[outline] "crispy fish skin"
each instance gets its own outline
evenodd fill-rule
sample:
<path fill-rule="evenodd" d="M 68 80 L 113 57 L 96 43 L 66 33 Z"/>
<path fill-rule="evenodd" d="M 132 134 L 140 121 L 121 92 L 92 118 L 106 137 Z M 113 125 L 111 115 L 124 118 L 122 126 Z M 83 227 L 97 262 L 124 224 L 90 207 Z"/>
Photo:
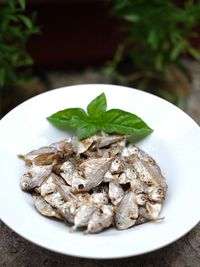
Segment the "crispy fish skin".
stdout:
<path fill-rule="evenodd" d="M 100 136 L 96 138 L 94 139 L 96 139 L 95 148 L 103 148 L 115 143 L 118 143 L 122 141 L 127 139 L 128 137 L 129 136 L 121 135 L 115 135 L 109 136 L 111 135 L 106 135 L 104 136 Z"/>
<path fill-rule="evenodd" d="M 123 189 L 120 184 L 119 184 L 115 182 L 110 182 L 109 185 L 109 197 L 113 205 L 118 205 L 124 196 L 125 193 Z"/>
<path fill-rule="evenodd" d="M 62 152 L 64 156 L 68 155 L 67 156 L 72 154 L 73 152 L 71 144 L 71 139 L 69 138 L 70 139 L 66 139 L 56 142 L 53 143 L 49 146 L 52 148 L 56 148 L 58 152 Z"/>
<path fill-rule="evenodd" d="M 147 202 L 146 205 L 146 209 L 149 216 L 151 220 L 155 220 L 159 219 L 159 215 L 161 211 L 162 206 L 161 205 L 160 203 Z"/>
<path fill-rule="evenodd" d="M 45 196 L 44 197 L 45 201 L 49 203 L 52 207 L 59 209 L 65 202 L 63 199 L 63 198 L 59 191 L 54 191 L 54 192 Z"/>
<path fill-rule="evenodd" d="M 95 208 L 91 205 L 87 204 L 83 204 L 77 209 L 76 214 L 74 218 L 74 227 L 73 225 L 72 230 L 76 230 L 79 227 L 87 226 L 90 219 L 92 215 L 95 210 Z"/>
<path fill-rule="evenodd" d="M 96 159 L 88 159 L 83 162 L 79 167 L 82 171 L 85 178 L 91 177 L 92 176 L 97 172 L 103 168 L 107 171 L 111 163 L 112 158 L 98 158 Z"/>
<path fill-rule="evenodd" d="M 36 158 L 40 156 L 45 154 L 46 155 L 51 155 L 57 153 L 57 149 L 53 147 L 42 147 L 36 150 L 34 150 L 24 155 L 19 155 L 20 158 L 24 160 L 27 165 L 33 164 L 35 159 Z"/>
<path fill-rule="evenodd" d="M 59 176 L 53 173 L 51 173 L 49 177 L 45 180 L 39 188 L 38 193 L 39 191 L 41 195 L 44 196 L 48 194 L 52 193 L 56 191 L 58 186 L 66 185 L 65 184 L 65 183 L 63 179 Z"/>
<path fill-rule="evenodd" d="M 54 217 L 58 219 L 61 219 L 61 217 L 57 211 L 53 208 L 52 207 L 51 205 L 47 203 L 41 195 L 34 193 L 33 194 L 33 201 L 35 206 L 39 213 L 40 213 L 45 216 L 50 217 Z"/>
<path fill-rule="evenodd" d="M 141 159 L 135 158 L 137 159 L 133 161 L 133 166 L 137 173 L 141 181 L 147 185 L 147 193 L 149 197 L 149 200 L 158 202 L 162 203 L 165 197 L 166 192 L 167 188 L 166 181 L 157 165 L 152 165 L 148 163 L 148 162 Z"/>
<path fill-rule="evenodd" d="M 49 165 L 53 163 L 55 163 L 56 164 L 60 157 L 58 154 L 54 153 L 48 153 L 39 155 L 37 157 L 36 156 L 32 162 L 32 164 L 39 166 Z"/>
<path fill-rule="evenodd" d="M 39 187 L 38 192 L 40 192 L 41 196 L 45 197 L 44 196 L 54 192 L 56 189 L 56 184 L 55 184 L 53 179 L 51 175 L 42 183 L 43 184 Z"/>
<path fill-rule="evenodd" d="M 158 165 L 155 160 L 144 151 L 136 146 L 131 144 L 130 144 L 122 150 L 121 155 L 124 158 L 128 159 L 132 163 L 134 168 L 137 172 L 140 177 L 141 180 L 146 182 L 150 184 L 152 180 L 152 184 L 156 184 L 161 187 L 163 191 L 163 195 L 165 195 L 167 188 L 166 180 L 162 174 L 160 167 Z"/>
<path fill-rule="evenodd" d="M 117 174 L 122 173 L 125 169 L 124 163 L 121 159 L 116 157 L 115 160 L 112 161 L 110 168 L 110 172 L 113 174 Z"/>
<path fill-rule="evenodd" d="M 74 221 L 76 214 L 77 209 L 79 205 L 74 201 L 68 201 L 70 202 L 66 202 L 59 207 L 58 210 L 60 214 L 65 221 L 70 224 L 74 224 Z"/>
<path fill-rule="evenodd" d="M 40 147 L 39 149 L 35 150 L 32 151 L 24 155 L 19 155 L 19 158 L 23 159 L 27 165 L 37 165 L 41 166 L 45 165 L 56 164 L 59 160 L 60 159 L 64 157 L 64 156 L 71 155 L 73 151 L 72 150 L 71 145 L 68 139 L 67 139 L 57 142 L 53 143 L 49 146 Z"/>
<path fill-rule="evenodd" d="M 81 178 L 74 164 L 69 160 L 67 161 L 66 161 L 62 164 L 60 168 L 61 172 L 60 174 L 64 180 L 65 180 L 68 185 L 72 185 L 72 180 L 76 178 Z"/>
<path fill-rule="evenodd" d="M 24 173 L 21 178 L 20 181 L 20 186 L 22 190 L 23 191 L 28 192 L 32 190 L 31 184 L 32 178 L 30 174 L 28 173 Z"/>
<path fill-rule="evenodd" d="M 71 224 L 73 224 L 76 213 L 77 205 L 78 203 L 75 201 L 68 201 L 66 202 L 59 191 L 56 191 L 48 195 L 44 196 L 45 201 L 50 204 L 53 208 L 55 208 L 60 216 L 66 221 Z"/>
<path fill-rule="evenodd" d="M 138 147 L 132 144 L 127 144 L 129 145 L 125 146 L 121 152 L 121 156 L 123 157 L 136 156 L 140 159 L 147 161 L 150 163 L 154 163 L 154 161 L 145 151 Z"/>
<path fill-rule="evenodd" d="M 80 142 L 76 136 L 73 136 L 71 141 L 71 145 L 74 152 L 75 153 L 79 154 L 83 153 L 93 144 L 93 140 L 92 138 L 88 138 L 81 141 Z"/>
<path fill-rule="evenodd" d="M 98 207 L 102 205 L 103 204 L 108 204 L 109 202 L 109 196 L 107 192 L 95 192 L 91 194 L 90 197 L 89 202 L 93 204 L 93 205 Z"/>
<path fill-rule="evenodd" d="M 80 165 L 80 169 L 82 170 L 84 178 L 77 178 L 72 180 L 72 188 L 73 190 L 78 192 L 85 191 L 89 191 L 96 187 L 103 181 L 104 177 L 105 174 L 109 167 L 111 163 L 112 158 L 103 158 L 101 159 L 91 159 L 87 160 Z"/>
<path fill-rule="evenodd" d="M 139 214 L 138 211 L 138 206 L 136 202 L 136 196 L 134 192 L 128 192 L 123 198 L 118 206 L 117 205 L 115 216 L 115 224 L 117 229 L 122 230 L 126 229 L 134 225 L 135 225 L 137 219 Z"/>
<path fill-rule="evenodd" d="M 93 212 L 89 221 L 88 222 L 87 229 L 85 232 L 86 234 L 91 233 L 96 233 L 100 232 L 104 229 L 108 228 L 113 223 L 114 213 L 114 208 L 110 205 L 102 205 L 101 207 Z"/>
<path fill-rule="evenodd" d="M 47 165 L 49 166 L 31 166 L 29 167 L 27 172 L 23 175 L 20 181 L 20 185 L 22 190 L 27 192 L 32 191 L 37 187 L 40 187 L 44 181 L 44 180 L 50 176 L 52 168 L 52 165 Z"/>
<path fill-rule="evenodd" d="M 159 217 L 161 211 L 162 205 L 159 203 L 147 202 L 145 207 L 140 207 L 139 212 L 140 216 L 146 219 L 146 220 L 155 221 L 162 219 L 164 218 L 160 218 L 160 215 Z"/>

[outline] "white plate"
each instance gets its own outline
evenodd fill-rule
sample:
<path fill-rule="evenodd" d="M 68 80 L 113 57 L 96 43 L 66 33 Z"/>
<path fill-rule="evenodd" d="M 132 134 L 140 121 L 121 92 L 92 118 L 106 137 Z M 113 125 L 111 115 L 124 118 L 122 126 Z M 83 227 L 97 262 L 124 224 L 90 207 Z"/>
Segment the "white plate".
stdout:
<path fill-rule="evenodd" d="M 106 85 L 89 85 L 71 86 L 50 91 L 32 98 L 15 108 L 0 121 L 0 162 L 1 178 L 0 212 L 1 218 L 9 227 L 22 236 L 38 245 L 57 252 L 70 255 L 92 258 L 115 258 L 138 255 L 163 247 L 176 240 L 193 228 L 198 222 L 200 218 L 200 210 L 199 206 L 200 200 L 200 177 L 199 173 L 200 157 L 200 128 L 193 120 L 182 111 L 168 102 L 150 94 L 140 91 L 120 86 Z M 148 223 L 122 231 L 111 229 L 95 235 L 83 235 L 82 232 L 70 233 L 68 227 L 63 223 L 48 219 L 36 212 L 30 195 L 21 191 L 19 184 L 20 177 L 24 171 L 24 163 L 17 158 L 16 154 L 23 153 L 66 137 L 66 133 L 52 126 L 45 118 L 55 112 L 68 107 L 81 107 L 85 108 L 90 101 L 104 91 L 108 102 L 108 108 L 120 108 L 136 114 L 145 120 L 148 125 L 154 129 L 153 133 L 141 142 L 138 145 L 145 150 L 156 159 L 166 177 L 168 186 L 167 196 L 161 215 L 165 217 L 164 221 L 157 223 Z"/>

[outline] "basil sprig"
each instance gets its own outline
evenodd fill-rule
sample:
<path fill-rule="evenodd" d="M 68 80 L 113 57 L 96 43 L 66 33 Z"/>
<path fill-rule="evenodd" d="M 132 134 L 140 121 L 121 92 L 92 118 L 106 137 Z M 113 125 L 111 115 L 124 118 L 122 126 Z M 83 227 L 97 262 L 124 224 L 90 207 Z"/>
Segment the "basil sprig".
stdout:
<path fill-rule="evenodd" d="M 112 133 L 130 135 L 137 139 L 138 138 L 143 137 L 149 134 L 153 131 L 143 120 L 136 115 L 120 109 L 111 109 L 106 112 L 107 106 L 107 101 L 104 92 L 90 102 L 87 108 L 87 113 L 81 108 L 70 108 L 59 111 L 53 114 L 47 118 L 49 122 L 55 125 L 75 130 L 78 138 L 80 140 L 96 134 L 97 133 L 102 130 L 107 133 Z"/>

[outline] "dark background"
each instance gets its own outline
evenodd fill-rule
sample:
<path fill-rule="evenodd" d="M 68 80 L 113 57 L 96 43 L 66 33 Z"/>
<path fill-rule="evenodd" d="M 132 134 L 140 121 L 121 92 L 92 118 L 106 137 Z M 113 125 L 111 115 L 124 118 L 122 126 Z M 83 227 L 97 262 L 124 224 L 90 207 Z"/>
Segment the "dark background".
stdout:
<path fill-rule="evenodd" d="M 29 41 L 28 46 L 28 50 L 32 56 L 35 62 L 35 68 L 41 70 L 61 68 L 69 69 L 86 67 L 90 66 L 94 67 L 102 65 L 107 60 L 112 59 L 117 47 L 125 34 L 121 30 L 121 22 L 111 16 L 109 6 L 112 1 L 106 0 L 27 0 L 27 12 L 37 11 L 37 18 L 36 22 L 42 32 L 38 35 L 34 35 Z M 200 48 L 200 36 L 194 40 L 196 41 L 191 40 L 195 45 L 195 46 Z M 178 1 L 180 5 L 185 1 L 184 0 Z M 197 32 L 198 30 L 200 33 L 200 26 L 199 24 Z"/>
<path fill-rule="evenodd" d="M 32 36 L 28 44 L 28 50 L 35 61 L 35 67 L 40 69 L 63 68 L 73 68 L 91 66 L 99 66 L 107 60 L 112 58 L 117 47 L 123 35 L 119 30 L 120 24 L 117 20 L 111 17 L 109 13 L 108 1 L 98 0 L 46 0 L 29 0 L 27 3 L 27 8 L 28 12 L 35 11 L 37 12 L 37 18 L 36 22 L 39 26 L 41 30 L 41 34 Z"/>

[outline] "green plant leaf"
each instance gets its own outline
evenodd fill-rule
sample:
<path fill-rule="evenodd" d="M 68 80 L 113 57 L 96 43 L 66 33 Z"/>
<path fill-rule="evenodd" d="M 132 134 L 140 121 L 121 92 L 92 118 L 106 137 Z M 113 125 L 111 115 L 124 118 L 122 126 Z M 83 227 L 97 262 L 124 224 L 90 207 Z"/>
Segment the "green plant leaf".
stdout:
<path fill-rule="evenodd" d="M 172 50 L 170 54 L 170 58 L 172 61 L 176 60 L 185 48 L 185 42 L 181 42 L 177 44 Z"/>
<path fill-rule="evenodd" d="M 112 109 L 103 114 L 102 122 L 101 120 L 102 130 L 103 130 L 108 133 L 114 133 L 132 135 L 137 136 L 150 134 L 153 130 L 140 118 L 136 115 L 119 109 Z"/>
<path fill-rule="evenodd" d="M 32 29 L 33 24 L 32 26 L 32 22 L 30 18 L 24 15 L 20 14 L 19 13 L 18 17 L 24 24 L 26 27 L 30 29 L 31 27 Z"/>
<path fill-rule="evenodd" d="M 111 14 L 120 21 L 120 26 L 122 23 L 121 31 L 125 33 L 121 43 L 124 47 L 123 55 L 117 64 L 115 64 L 115 55 L 110 62 L 110 70 L 109 75 L 115 78 L 120 76 L 124 78 L 125 82 L 130 83 L 126 80 L 126 76 L 130 76 L 136 72 L 144 72 L 144 80 L 148 70 L 154 72 L 155 77 L 160 74 L 173 62 L 173 64 L 180 69 L 182 56 L 189 53 L 193 57 L 199 60 L 200 58 L 198 51 L 192 42 L 191 48 L 186 46 L 186 42 L 189 42 L 194 34 L 198 34 L 198 27 L 200 16 L 200 1 L 185 0 L 182 5 L 177 1 L 170 0 L 168 1 L 162 1 L 154 0 L 150 1 L 140 0 L 136 1 L 130 0 L 117 0 L 112 2 L 109 6 L 111 10 Z M 154 79 L 152 79 L 152 84 L 154 84 Z M 138 26 L 134 26 L 137 22 Z"/>
<path fill-rule="evenodd" d="M 154 28 L 150 30 L 147 41 L 149 43 L 153 50 L 156 50 L 158 48 L 159 40 L 159 36 Z"/>
<path fill-rule="evenodd" d="M 9 30 L 9 32 L 12 36 L 14 40 L 14 38 L 16 39 L 18 43 L 25 43 L 25 38 L 26 36 L 22 34 L 22 32 L 19 27 L 12 26 L 12 28 L 10 25 Z"/>
<path fill-rule="evenodd" d="M 50 122 L 58 126 L 66 127 L 71 128 L 77 128 L 83 125 L 80 123 L 90 123 L 89 117 L 88 116 L 85 111 L 81 108 L 70 108 L 68 109 L 62 110 L 57 112 L 53 114 L 47 118 Z"/>
<path fill-rule="evenodd" d="M 81 122 L 79 126 L 76 131 L 76 134 L 79 140 L 84 139 L 90 136 L 94 135 L 100 131 L 100 127 L 91 122 Z"/>
<path fill-rule="evenodd" d="M 104 93 L 102 93 L 93 100 L 91 101 L 87 107 L 87 111 L 90 117 L 93 118 L 98 118 L 101 114 L 105 112 L 107 108 L 107 103 L 106 98 Z"/>
<path fill-rule="evenodd" d="M 26 0 L 18 0 L 19 2 L 19 4 L 22 10 L 25 10 L 26 4 Z"/>
<path fill-rule="evenodd" d="M 128 14 L 124 16 L 124 19 L 130 22 L 138 22 L 140 20 L 140 16 L 136 14 Z"/>
<path fill-rule="evenodd" d="M 164 60 L 164 54 L 160 53 L 157 53 L 155 59 L 155 66 L 157 71 L 161 71 L 163 66 Z"/>
<path fill-rule="evenodd" d="M 188 51 L 191 55 L 191 56 L 200 61 L 200 51 L 190 46 L 188 47 Z"/>
<path fill-rule="evenodd" d="M 113 133 L 133 135 L 135 137 L 143 137 L 148 134 L 152 133 L 152 130 L 142 119 L 135 115 L 125 111 L 118 109 L 113 109 L 106 111 L 107 103 L 106 98 L 104 92 L 89 103 L 88 108 L 88 114 L 81 108 L 71 108 L 59 111 L 53 114 L 47 118 L 49 122 L 53 123 L 55 125 L 75 130 L 79 140 L 95 134 L 101 130 L 103 130 L 108 133 Z"/>

